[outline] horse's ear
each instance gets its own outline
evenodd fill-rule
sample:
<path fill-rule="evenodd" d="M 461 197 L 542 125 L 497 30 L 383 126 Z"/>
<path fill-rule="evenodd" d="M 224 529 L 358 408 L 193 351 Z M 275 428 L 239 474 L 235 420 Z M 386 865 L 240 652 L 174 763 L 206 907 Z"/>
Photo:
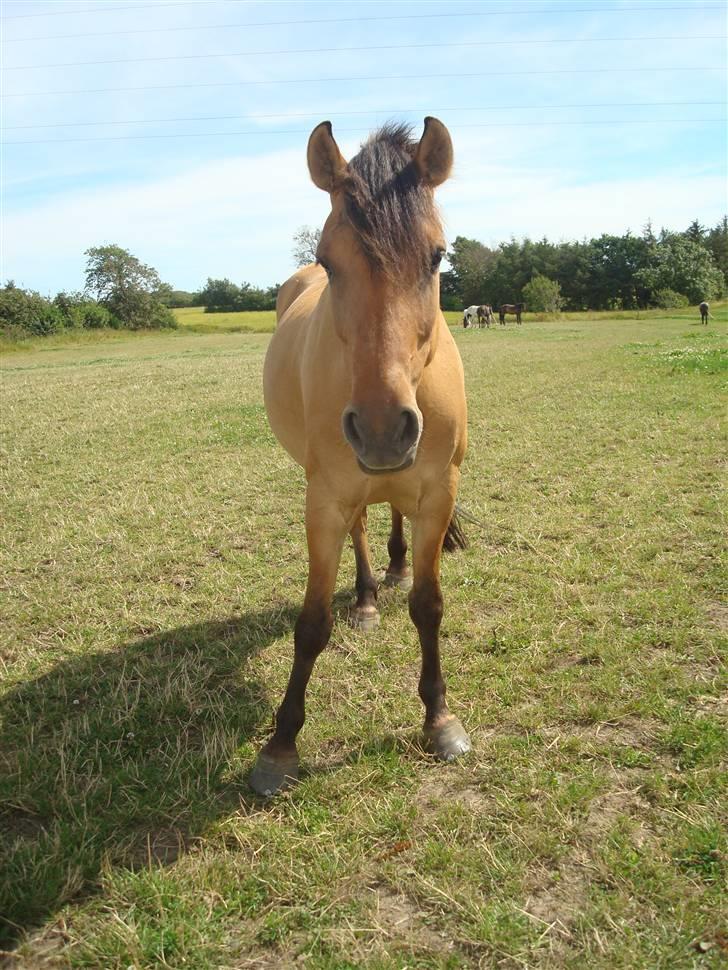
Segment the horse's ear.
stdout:
<path fill-rule="evenodd" d="M 414 157 L 414 164 L 421 180 L 425 184 L 433 188 L 439 185 L 449 177 L 453 164 L 453 147 L 449 132 L 445 125 L 436 118 L 428 116 L 425 120 L 425 128 Z"/>
<path fill-rule="evenodd" d="M 341 154 L 332 134 L 332 127 L 330 121 L 324 121 L 313 130 L 310 136 L 307 149 L 307 159 L 309 171 L 312 179 L 316 186 L 330 193 L 334 192 L 341 184 L 347 173 L 347 163 Z"/>

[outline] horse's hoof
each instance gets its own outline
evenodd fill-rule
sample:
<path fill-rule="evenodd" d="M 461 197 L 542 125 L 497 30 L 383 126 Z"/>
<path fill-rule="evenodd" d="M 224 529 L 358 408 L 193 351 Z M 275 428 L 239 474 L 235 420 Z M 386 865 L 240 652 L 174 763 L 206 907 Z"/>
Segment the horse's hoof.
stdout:
<path fill-rule="evenodd" d="M 424 732 L 427 749 L 440 760 L 448 762 L 469 752 L 472 748 L 470 740 L 461 723 L 456 717 L 453 717 L 438 727 L 433 728 L 426 726 Z"/>
<path fill-rule="evenodd" d="M 411 574 L 399 574 L 386 572 L 383 581 L 385 586 L 398 588 L 404 591 L 408 591 L 412 588 L 413 582 L 413 578 Z"/>
<path fill-rule="evenodd" d="M 249 784 L 258 795 L 269 797 L 294 786 L 298 779 L 298 756 L 292 756 L 279 760 L 261 751 L 257 758 L 249 779 Z"/>
<path fill-rule="evenodd" d="M 365 609 L 357 608 L 352 608 L 349 614 L 349 623 L 353 628 L 361 630 L 365 632 L 376 629 L 380 623 L 380 614 L 376 609 L 372 608 Z"/>

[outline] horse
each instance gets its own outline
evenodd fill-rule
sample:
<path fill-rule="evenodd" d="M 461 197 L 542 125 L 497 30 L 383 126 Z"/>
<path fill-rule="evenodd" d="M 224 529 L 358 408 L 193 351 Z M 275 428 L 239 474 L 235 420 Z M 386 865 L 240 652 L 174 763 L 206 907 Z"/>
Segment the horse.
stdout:
<path fill-rule="evenodd" d="M 516 304 L 504 304 L 499 307 L 499 321 L 501 325 L 505 326 L 506 322 L 505 318 L 506 314 L 512 314 L 516 316 L 516 324 L 521 325 L 522 323 L 521 314 L 524 308 L 524 303 L 518 303 Z"/>
<path fill-rule="evenodd" d="M 709 306 L 708 302 L 704 301 L 700 303 L 699 308 L 701 316 L 701 324 L 706 325 L 708 324 L 708 320 L 710 315 L 709 310 Z"/>
<path fill-rule="evenodd" d="M 438 635 L 444 608 L 439 571 L 442 548 L 465 547 L 455 508 L 460 469 L 467 443 L 467 415 L 462 362 L 439 305 L 439 265 L 446 248 L 434 199 L 434 189 L 449 177 L 453 162 L 452 141 L 444 123 L 427 116 L 420 141 L 413 140 L 410 126 L 389 123 L 372 135 L 348 163 L 341 154 L 328 121 L 320 123 L 310 134 L 307 151 L 308 169 L 315 186 L 329 193 L 331 208 L 318 244 L 317 263 L 298 270 L 279 290 L 276 327 L 264 361 L 264 400 L 270 424 L 280 443 L 306 471 L 305 521 L 308 551 L 308 577 L 302 610 L 295 624 L 293 664 L 286 692 L 276 715 L 273 734 L 260 750 L 249 781 L 258 794 L 270 795 L 294 785 L 298 776 L 297 736 L 305 721 L 305 693 L 316 659 L 329 641 L 333 623 L 331 604 L 346 534 L 352 537 L 357 569 L 353 623 L 367 629 L 377 624 L 377 584 L 370 565 L 366 527 L 367 506 L 387 502 L 393 509 L 386 580 L 409 590 L 409 613 L 419 635 L 422 656 L 418 691 L 425 708 L 424 741 L 439 760 L 450 761 L 471 749 L 463 724 L 447 709 Z M 407 566 L 403 515 L 412 525 L 412 573 Z"/>
<path fill-rule="evenodd" d="M 477 316 L 479 327 L 487 326 L 489 328 L 494 319 L 493 311 L 491 305 L 482 305 L 477 307 Z"/>
<path fill-rule="evenodd" d="M 479 307 L 476 305 L 471 305 L 464 310 L 462 323 L 464 328 L 466 329 L 474 323 L 477 318 Z"/>

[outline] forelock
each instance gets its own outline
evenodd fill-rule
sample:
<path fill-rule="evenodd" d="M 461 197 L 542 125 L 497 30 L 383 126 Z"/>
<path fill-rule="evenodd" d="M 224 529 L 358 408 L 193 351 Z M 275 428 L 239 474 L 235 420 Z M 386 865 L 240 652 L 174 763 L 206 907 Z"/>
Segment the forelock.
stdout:
<path fill-rule="evenodd" d="M 431 190 L 424 187 L 418 177 L 413 161 L 418 143 L 412 137 L 412 129 L 410 125 L 389 123 L 372 135 L 362 146 L 358 154 L 349 162 L 347 178 L 344 185 L 345 210 L 348 218 L 360 239 L 364 253 L 373 266 L 390 276 L 423 275 L 429 272 L 431 264 L 430 235 L 433 221 L 440 225 Z"/>

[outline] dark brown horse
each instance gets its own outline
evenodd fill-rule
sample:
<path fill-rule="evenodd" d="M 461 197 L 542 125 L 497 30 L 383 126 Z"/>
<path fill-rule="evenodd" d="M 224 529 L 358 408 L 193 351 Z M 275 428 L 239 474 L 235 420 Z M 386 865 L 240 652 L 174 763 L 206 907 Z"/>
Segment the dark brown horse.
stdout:
<path fill-rule="evenodd" d="M 516 322 L 519 326 L 522 323 L 521 314 L 525 307 L 525 304 L 521 303 L 515 304 L 504 304 L 499 307 L 499 321 L 501 325 L 505 326 L 506 322 L 505 318 L 507 314 L 516 315 Z"/>
<path fill-rule="evenodd" d="M 710 315 L 709 310 L 709 306 L 708 302 L 704 301 L 700 303 L 699 308 L 701 316 L 701 324 L 706 325 L 708 324 L 708 320 Z"/>
<path fill-rule="evenodd" d="M 402 587 L 409 583 L 401 521 L 404 514 L 412 521 L 412 587 L 409 594 L 409 612 L 418 632 L 423 656 L 418 690 L 425 707 L 424 738 L 435 756 L 447 761 L 469 750 L 470 741 L 458 719 L 448 711 L 440 662 L 439 631 L 443 608 L 439 571 L 441 549 L 463 543 L 454 514 L 460 467 L 466 448 L 467 418 L 462 363 L 439 303 L 439 265 L 446 246 L 432 191 L 449 177 L 454 157 L 449 132 L 439 120 L 427 117 L 422 138 L 415 142 L 407 126 L 387 126 L 375 134 L 349 163 L 342 157 L 328 121 L 314 128 L 308 143 L 308 168 L 314 183 L 330 195 L 331 209 L 318 245 L 317 264 L 302 268 L 281 287 L 277 302 L 278 327 L 270 342 L 264 366 L 264 397 L 270 424 L 281 443 L 306 472 L 305 513 L 309 569 L 303 608 L 295 626 L 293 668 L 272 736 L 261 750 L 249 782 L 258 793 L 268 795 L 291 785 L 299 775 L 296 738 L 305 720 L 305 692 L 317 657 L 328 642 L 333 624 L 331 606 L 341 554 L 348 533 L 354 542 L 357 567 L 355 622 L 368 629 L 377 625 L 376 584 L 371 568 L 366 537 L 366 509 L 370 504 L 389 503 L 392 507 L 389 578 Z"/>
<path fill-rule="evenodd" d="M 479 327 L 487 326 L 487 328 L 490 328 L 492 322 L 494 322 L 494 316 L 492 307 L 489 305 L 482 305 L 477 307 L 477 315 Z"/>

